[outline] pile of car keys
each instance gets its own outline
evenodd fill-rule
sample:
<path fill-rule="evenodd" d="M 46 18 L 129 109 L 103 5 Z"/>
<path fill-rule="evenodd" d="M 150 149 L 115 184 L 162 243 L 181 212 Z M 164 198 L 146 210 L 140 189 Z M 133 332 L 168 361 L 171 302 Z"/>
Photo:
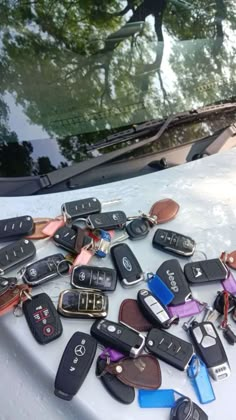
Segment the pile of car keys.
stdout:
<path fill-rule="evenodd" d="M 60 316 L 95 319 L 89 334 L 77 332 L 72 336 L 62 356 L 55 380 L 55 395 L 63 399 L 71 400 L 83 383 L 90 369 L 96 353 L 98 343 L 104 347 L 96 362 L 96 375 L 114 398 L 121 403 L 130 404 L 135 400 L 135 387 L 138 391 L 139 407 L 170 407 L 170 419 L 208 419 L 206 413 L 186 396 L 169 389 L 161 389 L 162 378 L 159 359 L 181 371 L 186 371 L 201 405 L 215 400 L 211 379 L 220 381 L 229 377 L 230 368 L 226 353 L 214 323 L 218 321 L 218 325 L 223 331 L 223 336 L 231 346 L 236 342 L 236 336 L 228 323 L 229 314 L 236 323 L 236 282 L 229 268 L 236 269 L 236 251 L 229 254 L 225 252 L 218 258 L 185 263 L 183 270 L 176 256 L 189 257 L 194 254 L 196 243 L 192 238 L 166 229 L 156 228 L 151 242 L 154 248 L 172 254 L 172 258 L 162 263 L 155 273 L 145 274 L 129 245 L 122 242 L 128 239 L 133 241 L 145 238 L 151 229 L 176 217 L 180 207 L 175 201 L 167 198 L 154 203 L 148 214 L 142 213 L 128 218 L 122 210 L 102 212 L 102 203 L 95 197 L 62 204 L 61 215 L 54 218 L 33 218 L 28 215 L 0 220 L 0 242 L 8 242 L 0 250 L 0 316 L 12 310 L 16 316 L 24 315 L 34 338 L 41 344 L 46 344 L 60 337 L 63 329 Z M 146 281 L 138 292 L 136 299 L 124 299 L 120 304 L 118 322 L 107 319 L 109 299 L 109 293 L 115 292 L 118 279 L 125 289 Z M 32 294 L 32 289 L 61 276 L 69 276 L 71 287 L 59 293 L 57 309 L 47 293 Z M 212 306 L 194 299 L 190 285 L 221 281 L 224 290 L 218 292 Z M 37 254 L 37 240 L 51 241 L 67 253 L 59 252 L 29 263 Z M 189 335 L 190 343 L 167 331 L 174 324 L 178 324 L 181 318 L 191 318 L 182 325 Z M 93 256 L 105 259 L 109 253 L 115 268 L 101 267 L 89 264 Z M 19 266 L 17 278 L 6 275 Z M 201 323 L 194 317 L 204 310 L 205 314 Z"/>

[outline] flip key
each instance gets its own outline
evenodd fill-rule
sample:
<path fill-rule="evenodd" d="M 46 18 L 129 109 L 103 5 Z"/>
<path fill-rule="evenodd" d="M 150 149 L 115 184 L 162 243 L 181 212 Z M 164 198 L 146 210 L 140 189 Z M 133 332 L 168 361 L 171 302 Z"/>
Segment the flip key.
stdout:
<path fill-rule="evenodd" d="M 118 244 L 111 247 L 110 251 L 112 259 L 118 274 L 118 276 L 121 282 L 122 286 L 126 287 L 130 287 L 137 284 L 142 281 L 143 281 L 145 277 L 140 265 L 137 259 L 127 244 L 121 243 L 123 244 Z"/>
<path fill-rule="evenodd" d="M 11 218 L 0 220 L 0 242 L 5 241 L 14 241 L 22 237 L 32 234 L 34 230 L 34 223 L 32 217 L 28 215 L 23 216 Z"/>
<path fill-rule="evenodd" d="M 123 229 L 125 226 L 127 219 L 127 218 L 126 214 L 122 211 L 110 211 L 112 212 L 107 212 L 91 215 L 86 219 L 87 226 L 91 229 L 102 229 L 106 230 L 113 229 Z"/>
<path fill-rule="evenodd" d="M 0 276 L 3 276 L 7 272 L 13 269 L 20 264 L 34 257 L 36 253 L 36 249 L 32 241 L 26 239 L 22 239 L 18 241 L 4 247 L 0 249 Z"/>
<path fill-rule="evenodd" d="M 74 267 L 72 273 L 71 278 L 71 282 L 72 286 L 76 288 L 93 289 L 98 289 L 102 291 L 113 291 L 116 289 L 117 281 L 117 275 L 116 270 L 105 267 L 100 267 L 81 265 L 83 266 L 78 266 Z"/>

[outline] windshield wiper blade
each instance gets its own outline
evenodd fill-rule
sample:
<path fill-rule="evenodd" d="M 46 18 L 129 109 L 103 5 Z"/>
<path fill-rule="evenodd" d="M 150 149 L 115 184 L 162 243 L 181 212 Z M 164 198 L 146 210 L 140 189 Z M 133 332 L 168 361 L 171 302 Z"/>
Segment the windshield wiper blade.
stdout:
<path fill-rule="evenodd" d="M 151 120 L 147 122 L 135 125 L 128 129 L 108 136 L 100 141 L 86 147 L 87 151 L 99 150 L 104 148 L 110 146 L 124 142 L 135 140 L 136 138 L 141 139 L 149 135 L 157 130 L 163 125 L 166 120 L 166 118 L 159 120 Z M 174 127 L 174 126 L 192 122 L 193 121 L 197 121 L 203 119 L 209 115 L 216 114 L 223 112 L 230 112 L 235 109 L 236 111 L 236 102 L 228 102 L 230 103 L 216 104 L 176 114 L 175 115 L 168 128 Z"/>

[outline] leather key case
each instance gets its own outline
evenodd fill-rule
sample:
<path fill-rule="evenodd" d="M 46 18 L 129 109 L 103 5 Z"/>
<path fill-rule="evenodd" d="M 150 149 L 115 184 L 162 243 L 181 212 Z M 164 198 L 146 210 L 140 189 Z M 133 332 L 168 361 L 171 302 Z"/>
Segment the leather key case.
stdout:
<path fill-rule="evenodd" d="M 160 200 L 154 203 L 151 208 L 149 212 L 150 217 L 151 216 L 156 216 L 157 218 L 157 224 L 161 224 L 170 221 L 175 218 L 178 212 L 180 207 L 178 203 L 171 199 L 165 198 L 167 199 Z"/>
<path fill-rule="evenodd" d="M 152 328 L 152 324 L 146 319 L 140 310 L 137 301 L 133 299 L 125 299 L 121 304 L 120 306 L 118 318 L 119 322 L 123 322 L 129 326 L 141 332 L 148 331 Z"/>
<path fill-rule="evenodd" d="M 229 253 L 223 252 L 222 253 L 220 257 L 220 258 L 223 262 L 224 263 L 229 267 L 233 269 L 236 269 L 236 251 L 233 251 Z"/>
<path fill-rule="evenodd" d="M 162 380 L 160 366 L 158 360 L 154 356 L 150 355 L 142 355 L 135 358 L 131 358 L 133 359 L 127 357 L 122 359 L 116 363 L 112 363 L 106 366 L 104 371 L 111 374 L 116 376 L 120 381 L 127 385 L 140 389 L 156 389 L 160 387 Z"/>
<path fill-rule="evenodd" d="M 164 262 L 158 269 L 156 273 L 170 290 L 173 292 L 174 296 L 173 300 L 171 301 L 171 305 L 179 305 L 183 304 L 188 301 L 192 298 L 192 294 L 188 283 L 180 264 L 177 259 L 171 259 Z"/>

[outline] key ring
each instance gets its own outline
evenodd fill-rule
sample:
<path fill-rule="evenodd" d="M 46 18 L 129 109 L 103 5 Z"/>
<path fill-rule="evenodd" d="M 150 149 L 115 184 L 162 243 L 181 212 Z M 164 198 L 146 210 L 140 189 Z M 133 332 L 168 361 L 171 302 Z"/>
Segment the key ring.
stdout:
<path fill-rule="evenodd" d="M 32 300 L 32 298 L 30 294 L 25 290 L 21 290 L 19 296 L 19 300 L 18 304 L 14 307 L 13 314 L 16 317 L 20 317 L 24 314 L 23 313 L 22 305 L 24 301 L 23 298 L 23 293 L 28 299 Z"/>
<path fill-rule="evenodd" d="M 72 266 L 73 268 L 73 264 L 70 260 L 64 259 L 62 260 L 57 264 L 54 265 L 56 265 L 56 269 L 59 276 L 62 277 L 70 277 L 71 269 Z M 68 272 L 64 274 L 65 273 L 60 272 L 59 268 L 62 263 L 64 263 L 65 261 L 68 265 Z"/>

